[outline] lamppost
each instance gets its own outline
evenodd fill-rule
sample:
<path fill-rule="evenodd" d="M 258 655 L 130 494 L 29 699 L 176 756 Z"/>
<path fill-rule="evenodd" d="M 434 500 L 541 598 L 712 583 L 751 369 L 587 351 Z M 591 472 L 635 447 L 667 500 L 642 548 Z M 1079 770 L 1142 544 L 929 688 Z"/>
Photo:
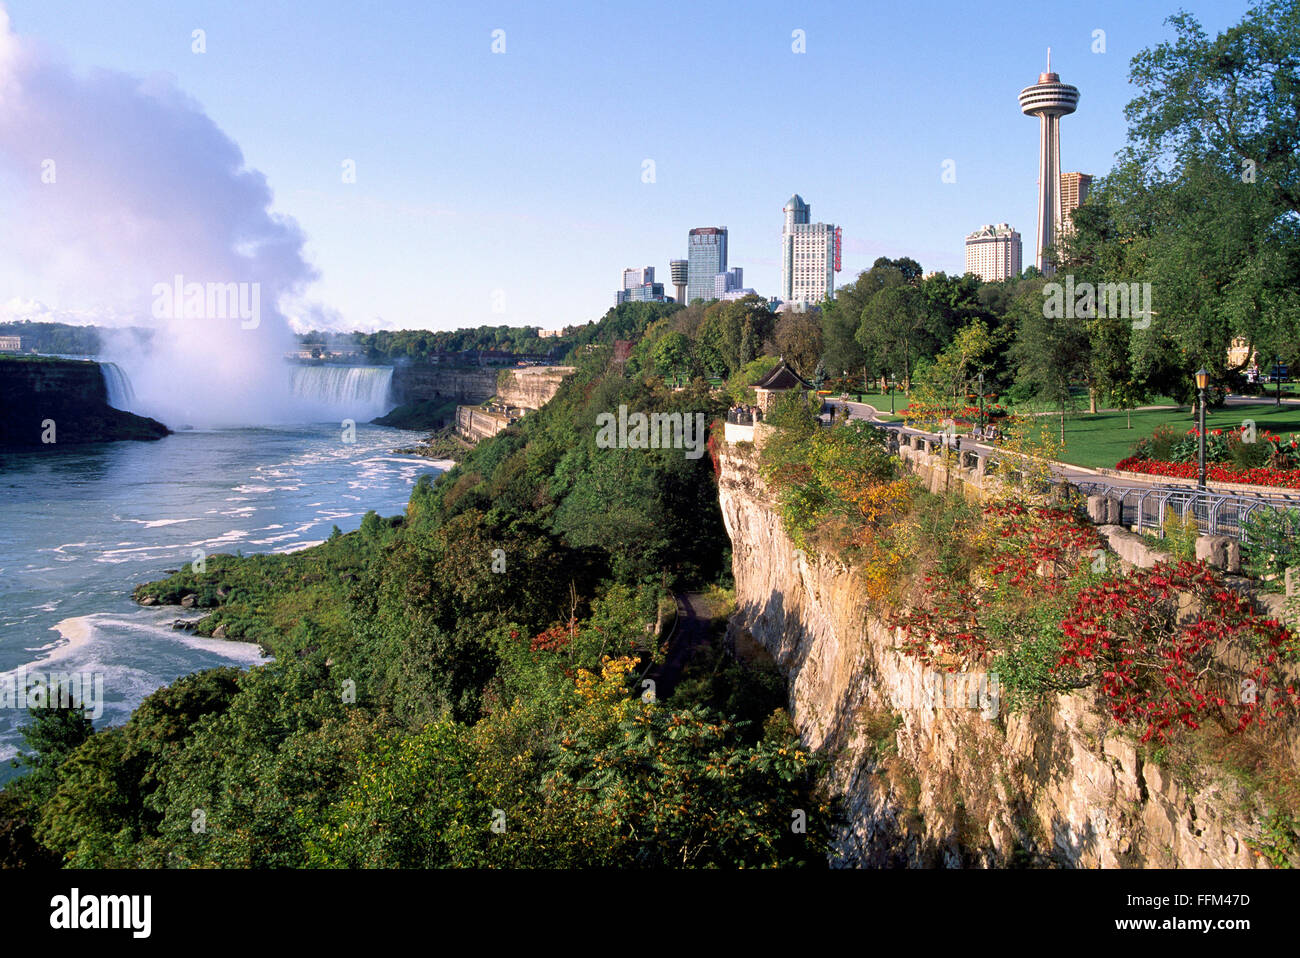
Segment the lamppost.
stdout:
<path fill-rule="evenodd" d="M 978 400 L 979 415 L 978 418 L 978 425 L 981 438 L 984 433 L 984 376 L 981 371 L 977 376 Z"/>
<path fill-rule="evenodd" d="M 1275 405 L 1281 407 L 1281 385 L 1282 381 L 1281 368 L 1281 356 L 1276 354 L 1275 358 L 1274 369 L 1276 385 L 1275 396 Z"/>
<path fill-rule="evenodd" d="M 894 391 L 895 381 L 894 375 L 891 371 L 889 375 L 889 387 L 891 403 L 891 415 L 895 414 L 895 395 Z"/>
<path fill-rule="evenodd" d="M 1209 372 L 1203 367 L 1195 373 L 1195 380 L 1198 391 L 1198 431 L 1199 435 L 1198 448 L 1198 487 L 1205 489 L 1207 474 L 1206 461 L 1206 391 L 1209 379 Z"/>

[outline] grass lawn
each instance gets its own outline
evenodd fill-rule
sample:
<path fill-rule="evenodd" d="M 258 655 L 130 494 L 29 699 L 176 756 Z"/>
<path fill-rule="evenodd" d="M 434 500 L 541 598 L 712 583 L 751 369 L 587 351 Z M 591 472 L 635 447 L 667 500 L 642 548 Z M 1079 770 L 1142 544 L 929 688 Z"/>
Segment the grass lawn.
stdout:
<path fill-rule="evenodd" d="M 1133 444 L 1137 439 L 1151 436 L 1159 425 L 1170 423 L 1180 434 L 1195 425 L 1188 410 L 1157 410 L 1132 413 L 1132 429 L 1126 428 L 1128 418 L 1124 412 L 1106 412 L 1095 414 L 1067 413 L 1065 428 L 1066 448 L 1061 458 L 1066 462 L 1092 468 L 1113 468 L 1117 462 L 1129 455 Z M 1269 430 L 1278 434 L 1300 433 L 1300 406 L 1278 408 L 1271 403 L 1262 403 L 1211 410 L 1207 416 L 1207 428 L 1240 428 L 1244 420 L 1252 418 L 1258 431 Z M 1059 417 L 1043 417 L 1041 427 L 1055 431 L 1059 429 Z"/>

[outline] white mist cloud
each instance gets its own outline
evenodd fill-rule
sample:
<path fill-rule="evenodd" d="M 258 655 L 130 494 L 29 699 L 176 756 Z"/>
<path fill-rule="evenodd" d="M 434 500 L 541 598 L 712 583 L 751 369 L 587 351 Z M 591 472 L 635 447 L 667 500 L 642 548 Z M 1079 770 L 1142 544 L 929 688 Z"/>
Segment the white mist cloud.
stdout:
<path fill-rule="evenodd" d="M 155 416 L 172 426 L 259 424 L 300 420 L 304 413 L 294 402 L 282 354 L 295 345 L 279 301 L 297 296 L 317 275 L 303 256 L 304 235 L 294 220 L 271 211 L 272 193 L 263 174 L 247 167 L 241 150 L 169 76 L 138 77 L 102 69 L 79 75 L 14 32 L 6 9 L 0 4 L 0 183 L 4 188 L 4 229 L 0 231 L 0 251 L 21 289 L 0 289 L 0 301 L 42 303 L 42 308 L 77 315 L 130 317 L 129 322 L 157 328 L 151 355 L 141 355 L 133 342 L 112 356 L 130 375 L 137 399 L 133 411 Z M 157 319 L 153 314 L 156 284 L 172 284 L 178 274 L 187 283 L 256 285 L 260 293 L 260 324 L 251 329 L 238 318 Z"/>

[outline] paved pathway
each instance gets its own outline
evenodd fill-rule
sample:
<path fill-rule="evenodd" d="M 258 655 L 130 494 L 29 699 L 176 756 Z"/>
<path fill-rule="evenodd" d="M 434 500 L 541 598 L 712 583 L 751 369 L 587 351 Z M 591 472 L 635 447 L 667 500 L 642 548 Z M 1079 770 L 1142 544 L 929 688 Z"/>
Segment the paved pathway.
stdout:
<path fill-rule="evenodd" d="M 655 681 L 656 698 L 663 700 L 670 696 L 681 678 L 683 672 L 698 647 L 709 639 L 709 619 L 701 614 L 700 609 L 706 597 L 698 593 L 676 593 L 675 597 L 677 608 L 677 617 L 673 629 L 668 638 L 668 649 L 663 664 L 652 667 L 645 676 Z"/>

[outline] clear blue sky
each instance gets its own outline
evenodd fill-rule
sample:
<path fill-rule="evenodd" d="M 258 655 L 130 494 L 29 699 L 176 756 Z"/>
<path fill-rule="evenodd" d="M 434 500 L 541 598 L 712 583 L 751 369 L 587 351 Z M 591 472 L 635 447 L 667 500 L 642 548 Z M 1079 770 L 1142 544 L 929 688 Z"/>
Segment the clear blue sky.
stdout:
<path fill-rule="evenodd" d="M 1026 237 L 1026 262 L 1033 256 L 1037 126 L 1017 110 L 1016 93 L 1037 78 L 1050 44 L 1055 71 L 1082 90 L 1079 111 L 1062 122 L 1062 169 L 1103 174 L 1125 139 L 1124 105 L 1134 94 L 1126 79 L 1133 54 L 1171 35 L 1162 22 L 1178 0 L 1042 2 L 1033 18 L 1024 2 L 622 3 L 237 2 L 3 0 L 17 34 L 39 43 L 79 72 L 102 67 L 138 75 L 169 74 L 242 149 L 247 163 L 268 176 L 276 210 L 296 218 L 307 236 L 306 257 L 321 272 L 306 298 L 336 312 L 341 327 L 443 328 L 492 322 L 550 327 L 597 318 L 610 306 L 624 266 L 652 265 L 666 282 L 669 259 L 684 256 L 691 226 L 729 226 L 731 265 L 744 266 L 746 283 L 767 296 L 778 292 L 781 205 L 795 191 L 811 203 L 813 218 L 844 227 L 844 284 L 880 255 L 915 257 L 926 268 L 962 272 L 963 235 L 984 223 L 1008 221 Z M 1183 2 L 1211 34 L 1240 20 L 1247 2 Z M 190 52 L 194 28 L 206 30 L 207 53 Z M 356 160 L 357 183 L 341 183 L 343 160 Z M 491 53 L 494 29 L 505 30 L 506 53 Z M 795 29 L 806 31 L 806 54 L 791 52 Z M 655 161 L 656 183 L 641 182 L 644 159 Z M 942 163 L 956 163 L 956 183 L 941 182 Z M 504 291 L 505 313 L 492 312 L 493 291 Z M 1097 29 L 1105 30 L 1105 53 L 1091 52 Z M 0 303 L 25 291 L 0 288 Z"/>

